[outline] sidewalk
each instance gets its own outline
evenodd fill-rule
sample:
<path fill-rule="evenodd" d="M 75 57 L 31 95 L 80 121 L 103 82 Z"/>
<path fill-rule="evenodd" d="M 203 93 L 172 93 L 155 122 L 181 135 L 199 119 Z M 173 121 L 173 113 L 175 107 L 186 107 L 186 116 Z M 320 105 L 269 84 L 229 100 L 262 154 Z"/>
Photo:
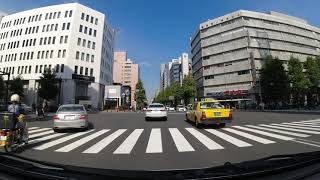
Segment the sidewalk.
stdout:
<path fill-rule="evenodd" d="M 305 114 L 320 114 L 320 110 L 310 110 L 300 109 L 302 110 L 294 109 L 290 109 L 274 110 L 260 110 L 246 109 L 248 110 L 240 109 L 236 109 L 236 111 L 240 111 L 255 112 L 268 112 L 283 113 L 290 113 Z"/>

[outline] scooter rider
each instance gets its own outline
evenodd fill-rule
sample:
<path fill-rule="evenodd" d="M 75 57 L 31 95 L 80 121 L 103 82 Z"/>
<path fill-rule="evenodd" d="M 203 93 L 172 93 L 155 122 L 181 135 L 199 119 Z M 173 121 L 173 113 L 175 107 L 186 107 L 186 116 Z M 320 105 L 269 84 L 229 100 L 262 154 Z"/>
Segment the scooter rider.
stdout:
<path fill-rule="evenodd" d="M 16 127 L 20 129 L 20 136 L 22 137 L 22 141 L 26 143 L 28 143 L 28 132 L 26 127 L 25 114 L 24 108 L 21 106 L 20 101 L 20 96 L 17 94 L 13 94 L 10 99 L 12 104 L 8 106 L 8 112 L 13 113 L 15 117 L 15 127 Z"/>

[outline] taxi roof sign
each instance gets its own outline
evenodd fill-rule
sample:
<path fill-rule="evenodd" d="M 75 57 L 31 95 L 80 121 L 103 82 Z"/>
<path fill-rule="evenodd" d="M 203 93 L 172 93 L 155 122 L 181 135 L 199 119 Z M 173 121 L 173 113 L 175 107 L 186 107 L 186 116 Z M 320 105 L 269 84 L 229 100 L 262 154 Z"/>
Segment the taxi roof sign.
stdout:
<path fill-rule="evenodd" d="M 201 102 L 214 102 L 212 101 L 216 102 L 217 100 L 213 98 L 203 98 L 202 97 Z"/>

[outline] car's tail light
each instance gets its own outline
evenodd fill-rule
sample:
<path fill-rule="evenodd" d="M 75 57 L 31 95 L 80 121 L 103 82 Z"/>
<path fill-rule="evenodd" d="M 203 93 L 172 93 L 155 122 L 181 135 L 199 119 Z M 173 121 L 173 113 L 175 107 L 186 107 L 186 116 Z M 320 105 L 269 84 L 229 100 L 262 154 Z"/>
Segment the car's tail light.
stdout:
<path fill-rule="evenodd" d="M 159 111 L 166 111 L 166 109 L 162 109 Z"/>
<path fill-rule="evenodd" d="M 85 120 L 86 118 L 87 120 L 87 115 L 81 115 L 79 119 Z"/>
<path fill-rule="evenodd" d="M 201 119 L 206 119 L 206 114 L 207 113 L 203 112 L 202 113 Z"/>
<path fill-rule="evenodd" d="M 58 115 L 54 115 L 53 118 L 53 120 L 59 120 L 60 119 Z"/>
<path fill-rule="evenodd" d="M 7 132 L 6 134 L 6 131 L 0 131 L 0 136 L 6 136 Z"/>

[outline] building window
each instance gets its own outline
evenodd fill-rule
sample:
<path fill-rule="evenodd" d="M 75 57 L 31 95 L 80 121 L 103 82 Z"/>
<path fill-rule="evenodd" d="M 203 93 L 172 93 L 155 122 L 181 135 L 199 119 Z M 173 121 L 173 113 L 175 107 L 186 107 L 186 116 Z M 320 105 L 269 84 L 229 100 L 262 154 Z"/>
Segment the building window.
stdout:
<path fill-rule="evenodd" d="M 95 42 L 92 42 L 92 49 L 95 49 Z"/>
<path fill-rule="evenodd" d="M 42 65 L 40 65 L 39 69 L 39 73 L 42 73 Z"/>
<path fill-rule="evenodd" d="M 65 29 L 69 30 L 70 28 L 70 23 L 67 23 L 67 28 Z"/>
<path fill-rule="evenodd" d="M 90 76 L 93 76 L 93 68 L 90 68 Z"/>
<path fill-rule="evenodd" d="M 244 70 L 242 71 L 238 71 L 238 75 L 249 74 L 251 72 L 248 70 Z"/>
<path fill-rule="evenodd" d="M 57 14 L 57 12 L 54 12 L 53 17 L 53 19 L 55 19 Z"/>
<path fill-rule="evenodd" d="M 78 38 L 77 45 L 80 46 L 81 44 L 81 38 Z"/>
<path fill-rule="evenodd" d="M 89 56 L 91 55 L 87 54 L 86 55 L 86 61 L 90 62 L 89 61 Z"/>
<path fill-rule="evenodd" d="M 88 23 L 89 19 L 89 15 L 86 15 L 86 20 Z"/>
<path fill-rule="evenodd" d="M 50 31 L 53 31 L 54 29 L 54 24 L 51 24 Z"/>
<path fill-rule="evenodd" d="M 69 15 L 69 17 L 72 17 L 72 10 L 70 10 Z"/>
<path fill-rule="evenodd" d="M 63 40 L 63 36 L 60 36 L 60 44 L 62 44 Z"/>
<path fill-rule="evenodd" d="M 88 27 L 85 26 L 84 30 L 84 34 L 87 34 Z"/>
<path fill-rule="evenodd" d="M 58 56 L 56 57 L 60 58 L 61 56 L 61 50 L 58 50 Z"/>
<path fill-rule="evenodd" d="M 38 65 L 36 65 L 35 69 L 35 73 L 38 73 Z"/>
<path fill-rule="evenodd" d="M 74 70 L 74 74 L 77 74 L 78 72 L 78 66 L 75 66 Z"/>
<path fill-rule="evenodd" d="M 94 62 L 94 55 L 91 55 L 91 62 Z"/>
<path fill-rule="evenodd" d="M 92 28 L 89 28 L 89 35 L 92 35 Z"/>
<path fill-rule="evenodd" d="M 84 48 L 86 44 L 86 40 L 84 38 L 83 41 L 82 45 Z"/>
<path fill-rule="evenodd" d="M 65 72 L 64 71 L 64 64 L 61 64 L 61 73 Z"/>
<path fill-rule="evenodd" d="M 88 41 L 87 46 L 87 48 L 90 48 L 91 46 L 91 41 Z"/>
<path fill-rule="evenodd" d="M 45 59 L 44 58 L 45 51 L 42 51 L 41 54 L 41 59 Z"/>
<path fill-rule="evenodd" d="M 59 10 L 57 17 L 58 18 L 60 18 L 61 12 Z"/>
<path fill-rule="evenodd" d="M 82 51 L 81 56 L 81 60 L 84 60 L 84 53 Z"/>
<path fill-rule="evenodd" d="M 52 13 L 50 13 L 49 18 L 50 20 L 52 17 Z"/>
<path fill-rule="evenodd" d="M 46 53 L 45 58 L 48 59 L 49 55 L 49 51 L 46 51 Z"/>
<path fill-rule="evenodd" d="M 68 15 L 68 11 L 65 11 L 65 17 L 64 15 L 65 19 Z"/>
<path fill-rule="evenodd" d="M 58 24 L 55 24 L 55 31 L 59 30 L 58 29 Z"/>
<path fill-rule="evenodd" d="M 84 25 L 80 25 L 79 28 L 79 32 L 82 32 L 83 26 Z"/>
<path fill-rule="evenodd" d="M 85 14 L 83 13 L 81 13 L 81 19 L 84 20 L 84 18 Z"/>
<path fill-rule="evenodd" d="M 57 64 L 56 67 L 56 71 L 54 72 L 58 73 L 60 68 L 59 69 L 59 64 Z"/>
<path fill-rule="evenodd" d="M 95 25 L 98 25 L 98 18 L 95 18 Z"/>
<path fill-rule="evenodd" d="M 68 36 L 66 34 L 64 41 L 64 43 L 67 43 L 68 40 Z"/>
<path fill-rule="evenodd" d="M 62 58 L 65 58 L 66 54 L 66 50 L 64 49 L 62 54 Z"/>
<path fill-rule="evenodd" d="M 47 37 L 45 37 L 44 40 L 43 45 L 46 45 L 47 39 Z"/>
<path fill-rule="evenodd" d="M 78 73 L 82 75 L 83 73 L 83 67 L 80 67 L 80 73 Z"/>
<path fill-rule="evenodd" d="M 31 66 L 29 66 L 29 72 L 27 73 L 31 74 Z"/>
<path fill-rule="evenodd" d="M 51 43 L 51 37 L 49 37 L 48 40 L 48 45 L 52 44 Z"/>
<path fill-rule="evenodd" d="M 51 50 L 50 53 L 50 58 L 53 58 L 53 50 Z"/>
<path fill-rule="evenodd" d="M 79 53 L 80 55 L 79 51 L 76 51 L 76 58 L 78 61 L 79 57 Z"/>
<path fill-rule="evenodd" d="M 88 73 L 88 68 L 85 68 L 85 74 L 87 77 Z"/>
<path fill-rule="evenodd" d="M 56 39 L 55 35 L 52 39 L 52 44 L 55 44 L 55 39 Z"/>
<path fill-rule="evenodd" d="M 40 55 L 41 51 L 38 51 L 37 58 L 38 60 L 40 57 Z M 21 59 L 21 53 L 20 55 L 20 61 Z"/>
<path fill-rule="evenodd" d="M 66 23 L 63 23 L 62 28 L 62 30 L 65 30 Z"/>
<path fill-rule="evenodd" d="M 94 35 L 93 33 L 94 37 L 96 37 L 96 35 L 97 31 L 95 29 L 94 31 Z"/>

